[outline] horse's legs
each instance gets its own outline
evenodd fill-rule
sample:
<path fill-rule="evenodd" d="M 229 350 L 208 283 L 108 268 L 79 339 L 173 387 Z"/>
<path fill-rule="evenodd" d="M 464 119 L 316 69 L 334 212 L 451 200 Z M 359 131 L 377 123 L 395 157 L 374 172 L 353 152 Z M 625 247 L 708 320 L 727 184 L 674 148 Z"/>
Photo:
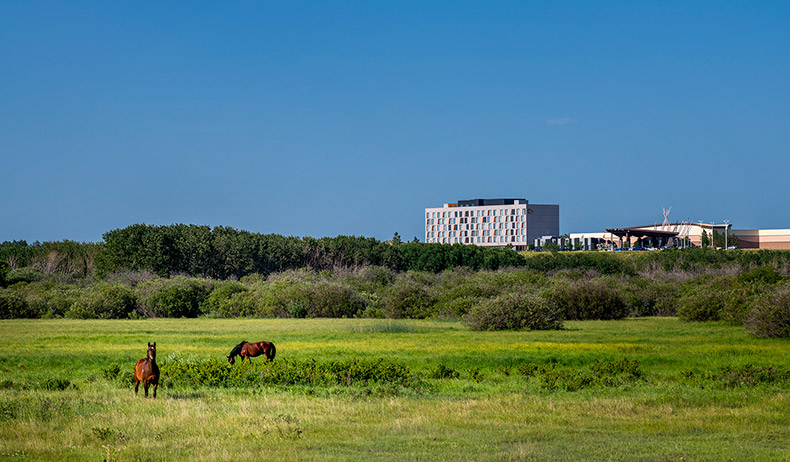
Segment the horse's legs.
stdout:
<path fill-rule="evenodd" d="M 135 377 L 135 395 L 136 397 L 138 393 L 138 389 L 140 381 Z"/>
<path fill-rule="evenodd" d="M 145 398 L 149 397 L 148 396 L 149 383 L 145 382 L 144 383 Z"/>
<path fill-rule="evenodd" d="M 153 397 L 155 400 L 157 391 L 158 383 L 155 383 L 153 386 Z"/>

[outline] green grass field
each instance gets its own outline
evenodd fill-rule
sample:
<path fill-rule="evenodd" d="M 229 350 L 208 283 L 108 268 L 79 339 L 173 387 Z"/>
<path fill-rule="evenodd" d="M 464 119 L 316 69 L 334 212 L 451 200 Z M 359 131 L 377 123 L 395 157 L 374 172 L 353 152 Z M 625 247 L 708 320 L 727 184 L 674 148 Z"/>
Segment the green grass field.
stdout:
<path fill-rule="evenodd" d="M 108 460 L 127 461 L 193 460 L 606 460 L 676 461 L 681 460 L 790 460 L 790 340 L 750 338 L 742 328 L 719 323 L 684 323 L 672 318 L 642 318 L 619 321 L 568 322 L 562 331 L 504 332 L 472 332 L 458 322 L 318 319 L 164 319 L 124 321 L 34 320 L 0 321 L 0 460 Z M 155 400 L 134 396 L 132 387 L 122 381 L 105 379 L 104 372 L 112 364 L 121 364 L 127 373 L 145 353 L 146 341 L 157 341 L 159 363 L 181 357 L 224 360 L 230 349 L 240 341 L 270 340 L 277 345 L 277 361 L 288 362 L 380 359 L 399 363 L 421 379 L 420 387 L 383 386 L 376 383 L 305 385 L 262 384 L 241 387 L 197 386 L 169 381 Z M 577 388 L 547 386 L 549 378 L 587 377 L 598 363 L 635 359 L 640 374 L 584 384 Z M 550 365 L 557 375 L 516 374 L 519 364 Z M 457 373 L 455 378 L 431 378 L 439 366 Z M 255 358 L 253 368 L 264 367 L 262 359 Z"/>

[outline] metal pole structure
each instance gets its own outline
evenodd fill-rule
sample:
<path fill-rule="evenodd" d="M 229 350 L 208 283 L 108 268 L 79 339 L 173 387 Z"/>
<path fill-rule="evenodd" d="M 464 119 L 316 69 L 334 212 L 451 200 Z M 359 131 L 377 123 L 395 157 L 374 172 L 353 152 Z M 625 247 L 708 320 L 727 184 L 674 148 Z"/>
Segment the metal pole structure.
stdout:
<path fill-rule="evenodd" d="M 729 220 L 723 220 L 725 224 L 725 250 L 729 249 L 728 248 L 728 234 L 729 224 Z"/>

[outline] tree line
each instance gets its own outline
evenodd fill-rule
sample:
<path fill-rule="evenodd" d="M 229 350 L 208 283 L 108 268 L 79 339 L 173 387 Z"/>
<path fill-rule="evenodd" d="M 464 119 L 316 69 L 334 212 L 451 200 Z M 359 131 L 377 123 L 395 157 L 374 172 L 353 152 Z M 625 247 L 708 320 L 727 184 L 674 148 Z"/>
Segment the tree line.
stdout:
<path fill-rule="evenodd" d="M 71 241 L 37 243 L 29 244 L 24 241 L 3 242 L 0 246 L 0 260 L 5 260 L 11 268 L 33 267 L 46 273 L 62 273 L 81 277 L 95 274 L 101 277 L 119 271 L 148 271 L 164 278 L 179 274 L 217 279 L 233 279 L 252 274 L 269 274 L 300 268 L 323 270 L 341 267 L 381 266 L 396 271 L 414 270 L 437 272 L 461 266 L 477 270 L 524 266 L 524 257 L 509 249 L 458 245 L 425 244 L 416 242 L 402 243 L 397 236 L 389 243 L 362 236 L 342 236 L 317 238 L 255 233 L 223 226 L 217 227 L 177 224 L 163 226 L 137 224 L 103 233 L 103 243 L 79 243 Z"/>
<path fill-rule="evenodd" d="M 125 271 L 146 271 L 162 277 L 183 275 L 221 280 L 238 279 L 251 274 L 267 275 L 304 268 L 317 271 L 370 266 L 384 267 L 397 272 L 408 271 L 440 272 L 459 267 L 475 270 L 493 270 L 510 267 L 530 269 L 545 273 L 566 270 L 592 270 L 604 275 L 634 275 L 652 271 L 702 271 L 730 266 L 746 269 L 767 265 L 784 272 L 790 268 L 790 251 L 720 251 L 702 248 L 666 250 L 655 252 L 636 252 L 620 255 L 607 252 L 540 252 L 518 253 L 508 248 L 494 248 L 457 244 L 404 243 L 395 235 L 391 241 L 383 242 L 371 237 L 347 236 L 314 238 L 255 233 L 232 228 L 177 224 L 163 226 L 136 224 L 106 232 L 100 243 L 80 243 L 72 241 L 45 242 L 5 241 L 0 245 L 0 281 L 3 285 L 3 273 L 9 274 L 7 283 L 40 279 L 37 273 L 60 275 L 70 279 L 93 277 L 103 278 L 110 274 Z"/>

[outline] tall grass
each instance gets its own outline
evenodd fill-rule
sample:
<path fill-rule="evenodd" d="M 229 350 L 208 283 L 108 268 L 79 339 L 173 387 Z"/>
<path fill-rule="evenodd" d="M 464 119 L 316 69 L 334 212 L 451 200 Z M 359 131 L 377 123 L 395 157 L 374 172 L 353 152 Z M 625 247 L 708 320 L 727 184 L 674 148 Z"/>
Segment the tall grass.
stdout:
<path fill-rule="evenodd" d="M 790 345 L 785 339 L 753 339 L 741 328 L 724 323 L 683 323 L 674 318 L 642 318 L 617 321 L 568 321 L 562 331 L 473 332 L 458 322 L 331 319 L 168 319 L 119 321 L 35 320 L 0 321 L 0 456 L 1 460 L 240 460 L 264 458 L 274 460 L 438 459 L 443 460 L 785 460 L 789 457 Z M 157 400 L 134 397 L 130 383 L 122 378 L 145 353 L 146 341 L 157 341 L 160 363 L 208 364 L 213 368 L 230 368 L 223 359 L 239 340 L 276 342 L 279 378 L 293 367 L 337 374 L 317 382 L 264 381 L 256 374 L 254 383 L 196 382 L 171 375 L 161 386 Z M 392 372 L 418 377 L 425 386 L 414 387 L 389 384 L 382 374 L 357 381 L 360 373 L 386 374 L 388 363 L 403 365 Z M 229 369 L 243 374 L 264 372 L 270 365 L 256 357 L 251 365 Z M 104 372 L 117 363 L 118 377 Z M 356 363 L 362 368 L 345 374 Z"/>
<path fill-rule="evenodd" d="M 350 328 L 350 332 L 355 333 L 362 333 L 366 334 L 375 333 L 413 333 L 418 331 L 415 323 L 401 320 L 383 320 L 379 321 L 358 323 Z"/>

